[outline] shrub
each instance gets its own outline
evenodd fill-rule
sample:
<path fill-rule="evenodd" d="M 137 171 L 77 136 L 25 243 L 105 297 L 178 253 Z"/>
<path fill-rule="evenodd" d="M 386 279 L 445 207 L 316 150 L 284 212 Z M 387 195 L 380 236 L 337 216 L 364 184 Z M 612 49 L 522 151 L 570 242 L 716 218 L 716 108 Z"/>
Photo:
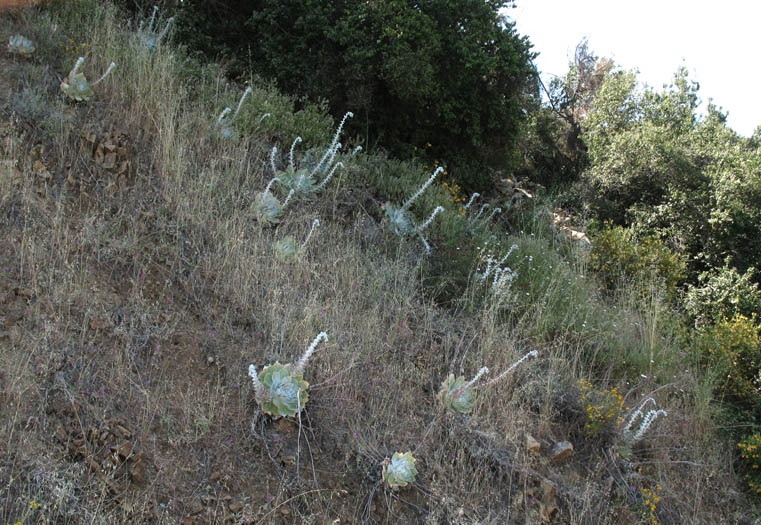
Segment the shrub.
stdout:
<path fill-rule="evenodd" d="M 638 241 L 632 230 L 618 226 L 607 226 L 598 232 L 593 241 L 589 261 L 590 269 L 598 272 L 607 288 L 613 290 L 621 278 L 628 283 L 640 283 L 644 291 L 654 278 L 662 283 L 670 297 L 674 297 L 679 283 L 685 276 L 685 264 L 681 257 L 673 252 L 656 237 L 648 236 Z"/>
<path fill-rule="evenodd" d="M 746 478 L 751 489 L 756 495 L 761 495 L 761 434 L 755 433 L 745 437 L 737 446 L 740 450 L 740 456 L 744 461 L 747 471 Z"/>
<path fill-rule="evenodd" d="M 623 397 L 615 387 L 608 389 L 599 389 L 593 386 L 591 382 L 584 380 L 580 380 L 579 383 L 581 390 L 581 399 L 584 410 L 586 414 L 585 431 L 590 436 L 595 436 L 611 429 L 613 424 L 620 424 L 623 422 L 624 406 Z"/>
<path fill-rule="evenodd" d="M 509 2 L 493 1 L 453 0 L 413 4 L 402 0 L 379 2 L 334 2 L 329 0 L 265 2 L 243 2 L 236 0 L 208 2 L 184 2 L 176 7 L 176 38 L 209 56 L 248 57 L 232 65 L 233 73 L 241 73 L 245 63 L 266 78 L 276 80 L 283 91 L 315 100 L 328 96 L 331 108 L 355 107 L 358 117 L 352 131 L 365 135 L 368 143 L 379 143 L 397 155 L 405 154 L 413 144 L 433 142 L 428 158 L 451 158 L 466 185 L 483 187 L 489 179 L 489 170 L 481 168 L 514 163 L 514 147 L 525 119 L 523 101 L 536 85 L 529 41 L 516 33 L 514 24 L 499 12 Z"/>
<path fill-rule="evenodd" d="M 720 396 L 736 403 L 742 408 L 758 411 L 761 401 L 761 339 L 760 333 L 761 327 L 757 324 L 755 315 L 750 318 L 737 314 L 731 319 L 722 319 L 715 324 L 701 328 L 696 338 L 695 347 L 703 361 L 703 367 L 709 366 L 715 373 L 719 381 L 717 388 Z"/>
<path fill-rule="evenodd" d="M 755 269 L 751 268 L 742 275 L 726 261 L 724 268 L 716 269 L 703 273 L 698 277 L 699 285 L 688 285 L 684 304 L 687 311 L 695 320 L 698 325 L 711 323 L 723 318 L 732 318 L 737 315 L 750 316 L 754 314 L 761 315 L 761 291 L 754 281 Z"/>

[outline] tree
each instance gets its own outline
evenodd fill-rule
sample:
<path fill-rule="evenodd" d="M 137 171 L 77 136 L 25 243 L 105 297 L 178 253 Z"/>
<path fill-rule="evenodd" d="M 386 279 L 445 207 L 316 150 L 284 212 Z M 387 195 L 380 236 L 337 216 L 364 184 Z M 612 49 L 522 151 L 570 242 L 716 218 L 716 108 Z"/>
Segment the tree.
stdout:
<path fill-rule="evenodd" d="M 575 181 L 588 162 L 587 147 L 582 137 L 582 123 L 588 112 L 592 109 L 594 99 L 603 82 L 614 65 L 612 60 L 598 57 L 589 49 L 588 42 L 585 38 L 576 47 L 573 60 L 569 64 L 569 70 L 566 75 L 554 78 L 547 87 L 539 80 L 547 98 L 547 103 L 542 107 L 533 109 L 523 152 L 529 178 L 544 185 L 555 186 Z"/>
<path fill-rule="evenodd" d="M 583 123 L 584 139 L 589 146 L 590 164 L 583 177 L 587 196 L 598 218 L 632 226 L 643 232 L 657 234 L 678 251 L 687 255 L 693 281 L 700 272 L 723 266 L 728 256 L 733 266 L 742 274 L 761 259 L 761 148 L 756 140 L 740 137 L 726 125 L 726 117 L 715 105 L 709 104 L 707 115 L 699 119 L 697 114 L 699 85 L 689 79 L 686 69 L 679 69 L 671 85 L 660 91 L 638 88 L 635 73 L 619 71 L 609 73 L 601 86 Z"/>
<path fill-rule="evenodd" d="M 276 80 L 282 90 L 314 99 L 327 98 L 334 115 L 350 110 L 356 114 L 352 130 L 371 145 L 379 143 L 399 156 L 410 156 L 414 146 L 433 145 L 426 150 L 433 160 L 446 161 L 464 189 L 483 188 L 489 181 L 487 167 L 512 168 L 515 146 L 524 119 L 524 100 L 535 84 L 529 41 L 516 33 L 513 25 L 499 13 L 513 2 L 501 0 L 387 0 L 379 3 L 360 0 L 258 0 L 248 3 L 250 14 L 244 22 L 248 35 L 231 43 L 234 33 L 210 35 L 224 43 L 224 50 L 249 58 L 254 73 Z M 215 32 L 201 27 L 206 34 Z"/>

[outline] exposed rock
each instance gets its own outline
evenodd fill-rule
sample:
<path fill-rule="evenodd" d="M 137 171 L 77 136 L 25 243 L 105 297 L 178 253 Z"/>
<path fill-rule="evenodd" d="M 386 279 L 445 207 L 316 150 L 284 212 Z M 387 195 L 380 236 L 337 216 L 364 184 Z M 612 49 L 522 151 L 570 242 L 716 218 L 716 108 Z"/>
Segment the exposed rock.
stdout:
<path fill-rule="evenodd" d="M 527 433 L 526 438 L 526 449 L 530 454 L 535 455 L 540 451 L 541 445 L 534 437 Z"/>
<path fill-rule="evenodd" d="M 559 463 L 569 458 L 573 453 L 573 446 L 570 442 L 566 441 L 562 441 L 555 444 L 552 452 L 551 461 L 554 463 Z"/>

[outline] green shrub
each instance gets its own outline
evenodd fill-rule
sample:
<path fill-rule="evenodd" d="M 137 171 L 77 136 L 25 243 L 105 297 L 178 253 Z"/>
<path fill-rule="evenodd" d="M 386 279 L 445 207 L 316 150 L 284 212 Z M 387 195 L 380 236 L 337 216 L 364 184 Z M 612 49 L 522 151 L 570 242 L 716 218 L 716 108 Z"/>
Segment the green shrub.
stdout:
<path fill-rule="evenodd" d="M 697 333 L 694 347 L 698 351 L 704 367 L 709 367 L 715 373 L 718 380 L 716 387 L 720 396 L 736 404 L 742 409 L 756 411 L 761 407 L 761 328 L 757 323 L 755 316 L 748 318 L 738 314 L 731 319 L 723 319 L 712 325 L 701 328 Z"/>
<path fill-rule="evenodd" d="M 740 450 L 740 456 L 744 461 L 745 466 L 747 470 L 746 478 L 751 489 L 756 495 L 761 495 L 761 434 L 755 433 L 745 437 L 737 446 Z"/>
<path fill-rule="evenodd" d="M 451 0 L 413 4 L 402 0 L 337 2 L 327 0 L 264 2 L 225 0 L 212 2 L 183 2 L 175 8 L 175 38 L 193 49 L 215 57 L 220 55 L 237 60 L 229 65 L 233 74 L 242 74 L 246 66 L 266 78 L 275 80 L 283 92 L 316 100 L 327 97 L 333 113 L 350 109 L 358 115 L 349 132 L 362 133 L 368 144 L 378 143 L 398 156 L 405 156 L 414 145 L 433 143 L 427 159 L 449 158 L 462 179 L 460 183 L 483 188 L 490 179 L 489 167 L 504 168 L 516 164 L 515 146 L 524 121 L 523 102 L 535 88 L 536 78 L 531 62 L 530 42 L 516 33 L 514 24 L 499 13 L 510 2 L 500 1 Z"/>
<path fill-rule="evenodd" d="M 754 281 L 755 269 L 751 267 L 748 271 L 741 275 L 735 268 L 729 266 L 728 260 L 724 267 L 702 273 L 698 278 L 698 285 L 689 285 L 687 291 L 684 304 L 687 311 L 695 320 L 698 325 L 714 322 L 719 319 L 726 318 L 731 318 L 739 314 L 747 317 L 754 314 L 761 315 L 761 291 Z"/>
<path fill-rule="evenodd" d="M 581 400 L 586 414 L 585 431 L 590 436 L 595 436 L 606 431 L 611 431 L 616 425 L 620 425 L 623 421 L 623 416 L 625 413 L 623 397 L 615 387 L 608 389 L 600 389 L 595 387 L 588 381 L 580 379 L 579 383 L 581 391 Z"/>
<path fill-rule="evenodd" d="M 638 241 L 635 237 L 632 230 L 618 226 L 607 225 L 594 236 L 589 261 L 589 268 L 598 272 L 607 288 L 613 290 L 622 278 L 627 284 L 638 283 L 645 287 L 655 279 L 661 282 L 670 297 L 674 297 L 679 283 L 685 276 L 685 264 L 681 257 L 673 252 L 656 237 L 648 236 Z"/>

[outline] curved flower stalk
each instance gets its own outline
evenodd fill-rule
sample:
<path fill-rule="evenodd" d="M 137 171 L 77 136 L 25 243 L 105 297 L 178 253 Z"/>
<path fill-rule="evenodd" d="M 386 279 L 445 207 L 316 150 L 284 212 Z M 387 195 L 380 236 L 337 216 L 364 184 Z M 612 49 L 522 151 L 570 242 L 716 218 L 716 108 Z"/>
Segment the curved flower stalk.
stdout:
<path fill-rule="evenodd" d="M 83 73 L 78 71 L 84 62 L 84 57 L 79 57 L 74 67 L 67 76 L 63 80 L 60 86 L 61 90 L 70 98 L 76 101 L 88 101 L 94 94 L 91 88 L 98 84 L 106 78 L 117 65 L 112 61 L 105 73 L 96 81 L 90 85 Z"/>
<path fill-rule="evenodd" d="M 174 17 L 169 18 L 163 30 L 159 33 L 156 32 L 157 27 L 153 27 L 159 7 L 155 5 L 147 28 L 143 29 L 144 21 L 141 21 L 138 27 L 138 34 L 141 41 L 144 46 L 150 53 L 154 53 L 159 46 L 161 42 L 168 32 L 174 20 Z"/>
<path fill-rule="evenodd" d="M 24 56 L 28 56 L 34 53 L 36 49 L 34 45 L 30 40 L 19 34 L 10 36 L 8 46 L 8 51 L 12 53 L 17 54 Z"/>
<path fill-rule="evenodd" d="M 444 171 L 443 167 L 438 167 L 417 192 L 410 197 L 400 208 L 387 201 L 384 206 L 386 217 L 394 233 L 401 236 L 407 234 L 418 233 L 432 221 L 438 211 L 434 210 L 434 212 L 424 224 L 422 228 L 415 227 L 408 214 L 409 208 L 416 199 L 420 197 L 423 193 L 439 174 Z M 430 253 L 430 248 L 421 234 L 420 237 L 426 247 L 426 251 Z"/>
<path fill-rule="evenodd" d="M 287 260 L 292 259 L 303 253 L 316 227 L 320 224 L 319 219 L 315 218 L 312 223 L 311 228 L 304 242 L 300 245 L 292 236 L 288 235 L 275 243 L 275 248 L 277 257 L 282 260 Z"/>
<path fill-rule="evenodd" d="M 294 160 L 294 150 L 296 145 L 302 141 L 302 137 L 296 137 L 289 151 L 289 163 L 285 170 L 278 172 L 274 161 L 275 147 L 271 158 L 273 172 L 287 188 L 295 190 L 296 197 L 305 197 L 322 189 L 331 179 L 338 168 L 343 166 L 342 161 L 334 164 L 335 156 L 342 146 L 338 139 L 347 118 L 354 116 L 351 112 L 346 112 L 334 136 L 333 140 L 319 162 L 310 170 L 306 167 L 297 169 Z M 318 173 L 326 174 L 322 181 L 318 185 L 316 178 Z"/>
<path fill-rule="evenodd" d="M 332 141 L 325 153 L 313 170 L 310 175 L 315 176 L 318 171 L 325 165 L 324 172 L 330 169 L 333 161 L 337 152 L 341 148 L 341 144 L 338 141 L 346 120 L 354 116 L 352 112 L 347 112 L 342 119 L 335 133 Z"/>
<path fill-rule="evenodd" d="M 668 415 L 666 411 L 661 409 L 650 409 L 643 417 L 643 410 L 646 404 L 650 401 L 656 407 L 656 401 L 651 397 L 645 399 L 636 411 L 632 413 L 626 426 L 624 427 L 623 432 L 624 436 L 632 443 L 639 441 L 644 435 L 657 417 L 661 415 L 665 417 Z M 637 431 L 632 433 L 632 427 L 635 421 L 642 416 L 642 421 Z"/>
<path fill-rule="evenodd" d="M 386 458 L 383 462 L 382 478 L 391 489 L 395 489 L 406 486 L 410 483 L 414 483 L 417 473 L 414 463 L 416 461 L 410 451 L 403 453 L 395 452 L 390 459 Z"/>
<path fill-rule="evenodd" d="M 486 209 L 490 207 L 491 206 L 487 203 L 482 205 L 478 213 L 473 220 L 473 221 L 477 221 L 481 216 Z"/>
<path fill-rule="evenodd" d="M 468 202 L 463 208 L 463 209 L 467 211 L 473 203 L 476 198 L 480 196 L 480 193 L 476 192 L 474 192 L 470 198 Z"/>
<path fill-rule="evenodd" d="M 422 234 L 422 231 L 433 221 L 435 217 L 439 212 L 444 211 L 444 208 L 441 206 L 437 206 L 429 217 L 424 223 L 417 227 L 417 231 L 420 238 L 426 250 L 426 254 L 430 254 L 431 249 L 429 245 L 426 240 Z"/>
<path fill-rule="evenodd" d="M 264 413 L 278 417 L 294 417 L 304 408 L 308 400 L 307 390 L 309 385 L 303 378 L 304 371 L 309 359 L 316 349 L 319 342 L 328 339 L 326 332 L 320 332 L 296 364 L 283 365 L 278 362 L 264 368 L 261 372 L 257 372 L 256 368 L 253 364 L 249 366 L 248 374 L 252 379 L 256 400 Z"/>
<path fill-rule="evenodd" d="M 215 124 L 215 131 L 217 135 L 223 138 L 233 138 L 236 134 L 233 128 L 231 127 L 233 122 L 239 113 L 246 98 L 252 93 L 252 87 L 247 87 L 239 101 L 236 109 L 232 116 L 228 119 L 225 117 L 233 110 L 229 107 L 226 107 L 219 116 Z"/>
<path fill-rule="evenodd" d="M 487 387 L 497 382 L 513 370 L 525 360 L 531 357 L 537 357 L 539 353 L 535 350 L 531 350 L 525 355 L 514 363 L 495 378 L 483 384 L 482 387 Z"/>
<path fill-rule="evenodd" d="M 486 258 L 486 267 L 483 273 L 478 274 L 478 283 L 490 282 L 486 280 L 491 277 L 491 283 L 495 288 L 499 283 L 501 288 L 510 283 L 518 277 L 518 273 L 506 266 L 503 266 L 509 256 L 518 246 L 513 244 L 504 256 L 498 262 L 490 252 Z"/>
<path fill-rule="evenodd" d="M 493 217 L 497 214 L 502 212 L 502 209 L 498 207 L 496 208 L 494 208 L 487 218 L 486 218 L 484 222 L 490 222 Z"/>

